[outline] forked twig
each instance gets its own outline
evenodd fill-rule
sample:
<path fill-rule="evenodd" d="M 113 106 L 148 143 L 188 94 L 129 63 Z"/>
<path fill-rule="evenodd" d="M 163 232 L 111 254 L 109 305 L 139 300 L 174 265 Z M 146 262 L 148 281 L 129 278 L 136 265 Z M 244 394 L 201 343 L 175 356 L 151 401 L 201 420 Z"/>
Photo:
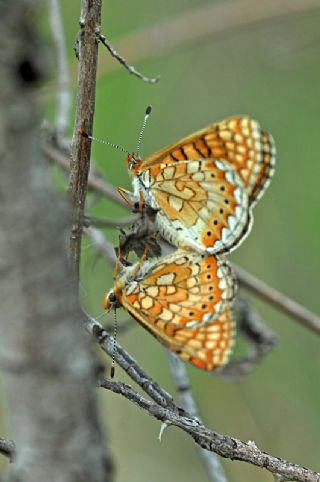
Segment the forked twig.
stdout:
<path fill-rule="evenodd" d="M 113 57 L 122 65 L 126 68 L 129 73 L 134 75 L 139 78 L 145 82 L 153 84 L 159 81 L 160 79 L 160 75 L 157 76 L 153 78 L 148 77 L 136 70 L 134 66 L 128 64 L 126 60 L 119 54 L 109 42 L 104 35 L 103 35 L 99 32 L 97 32 L 97 37 L 100 42 L 107 48 L 112 57 Z"/>

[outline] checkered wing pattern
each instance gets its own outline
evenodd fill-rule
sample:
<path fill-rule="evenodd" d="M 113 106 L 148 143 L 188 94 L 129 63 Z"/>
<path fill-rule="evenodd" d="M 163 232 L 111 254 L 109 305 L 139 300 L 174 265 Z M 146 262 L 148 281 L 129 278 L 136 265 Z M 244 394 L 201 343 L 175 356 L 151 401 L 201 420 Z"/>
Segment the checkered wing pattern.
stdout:
<path fill-rule="evenodd" d="M 213 255 L 206 255 L 184 250 L 177 251 L 156 261 L 144 262 L 132 280 L 128 274 L 121 280 L 117 281 L 113 292 L 117 297 L 119 303 L 141 324 L 161 342 L 183 359 L 204 370 L 212 370 L 227 362 L 230 355 L 235 333 L 230 306 L 235 295 L 236 285 L 230 266 L 226 261 Z"/>
<path fill-rule="evenodd" d="M 259 123 L 247 116 L 235 116 L 213 124 L 163 149 L 146 159 L 141 166 L 142 170 L 158 164 L 165 164 L 188 159 L 211 158 L 228 162 L 239 174 L 248 193 L 250 204 L 254 205 L 261 197 L 269 184 L 274 172 L 276 148 L 273 138 L 270 134 L 262 130 Z"/>

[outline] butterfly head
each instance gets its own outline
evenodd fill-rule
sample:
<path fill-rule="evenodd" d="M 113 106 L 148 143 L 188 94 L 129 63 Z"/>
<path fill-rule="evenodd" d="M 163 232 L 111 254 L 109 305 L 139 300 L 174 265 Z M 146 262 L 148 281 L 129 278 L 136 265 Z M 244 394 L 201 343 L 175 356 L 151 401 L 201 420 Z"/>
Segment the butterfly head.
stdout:
<path fill-rule="evenodd" d="M 119 294 L 116 289 L 111 289 L 105 296 L 103 301 L 103 305 L 104 309 L 108 312 L 113 309 L 120 307 L 120 303 L 118 298 L 119 296 Z"/>
<path fill-rule="evenodd" d="M 130 174 L 135 175 L 136 173 L 139 169 L 142 161 L 140 157 L 133 152 L 131 153 L 129 153 L 126 157 L 126 162 L 127 168 Z"/>

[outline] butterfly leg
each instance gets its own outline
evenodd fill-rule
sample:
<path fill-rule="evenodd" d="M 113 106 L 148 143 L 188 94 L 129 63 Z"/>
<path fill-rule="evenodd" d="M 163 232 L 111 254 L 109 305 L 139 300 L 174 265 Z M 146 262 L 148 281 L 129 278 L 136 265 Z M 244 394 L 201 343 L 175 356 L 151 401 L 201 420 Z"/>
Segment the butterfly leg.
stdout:
<path fill-rule="evenodd" d="M 113 276 L 114 282 L 117 279 L 118 275 L 120 261 L 121 253 L 120 238 L 119 236 L 118 243 L 118 247 L 117 252 L 118 250 L 116 261 L 113 272 Z"/>
<path fill-rule="evenodd" d="M 148 243 L 146 243 L 144 249 L 143 253 L 140 259 L 136 265 L 131 275 L 132 278 L 134 279 L 134 278 L 139 271 L 141 266 L 147 255 L 149 247 Z"/>
<path fill-rule="evenodd" d="M 134 209 L 137 202 L 138 201 L 137 198 L 132 192 L 125 189 L 121 187 L 119 187 L 117 188 L 118 192 L 122 198 L 131 208 L 132 209 Z"/>

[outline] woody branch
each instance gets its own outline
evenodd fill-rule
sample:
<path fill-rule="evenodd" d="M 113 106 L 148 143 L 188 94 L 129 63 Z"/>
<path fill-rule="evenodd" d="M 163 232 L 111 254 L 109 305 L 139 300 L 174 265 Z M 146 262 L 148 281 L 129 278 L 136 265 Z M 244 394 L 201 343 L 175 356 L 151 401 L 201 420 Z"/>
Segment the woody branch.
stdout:
<path fill-rule="evenodd" d="M 99 382 L 102 387 L 120 394 L 134 403 L 151 415 L 166 424 L 176 426 L 190 435 L 198 445 L 204 449 L 214 452 L 222 457 L 245 462 L 267 470 L 276 475 L 281 476 L 283 480 L 289 480 L 301 482 L 320 482 L 320 474 L 262 451 L 252 442 L 245 442 L 230 436 L 220 434 L 206 427 L 192 414 L 175 404 L 171 395 L 150 377 L 146 373 L 131 356 L 116 342 L 116 348 L 114 352 L 114 338 L 94 319 L 88 316 L 85 323 L 87 329 L 99 343 L 103 351 L 111 357 L 114 353 L 116 363 L 153 399 L 155 403 L 150 402 L 136 392 L 129 385 L 104 379 Z"/>

